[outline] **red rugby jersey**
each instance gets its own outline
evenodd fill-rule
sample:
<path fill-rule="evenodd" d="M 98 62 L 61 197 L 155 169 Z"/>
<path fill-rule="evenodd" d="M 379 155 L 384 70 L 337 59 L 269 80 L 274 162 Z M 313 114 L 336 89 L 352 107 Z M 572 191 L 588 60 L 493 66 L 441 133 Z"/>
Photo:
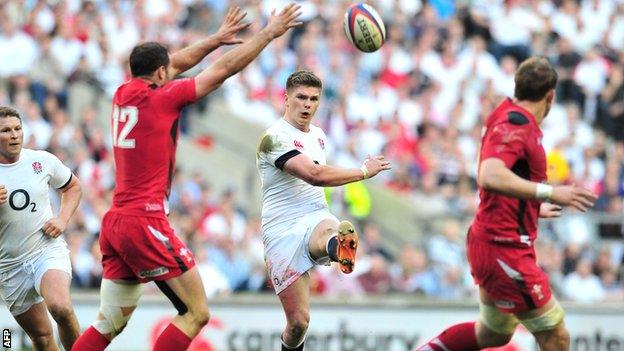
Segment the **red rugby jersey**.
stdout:
<path fill-rule="evenodd" d="M 532 114 L 523 108 L 514 104 L 512 100 L 507 97 L 487 118 L 481 144 L 480 161 L 494 157 L 502 160 L 509 169 L 522 178 L 535 182 L 543 182 L 547 180 L 545 151 L 541 143 L 542 133 Z M 477 213 L 472 225 L 471 234 L 491 242 L 504 243 L 515 245 L 531 245 L 537 235 L 537 224 L 541 200 L 533 199 L 519 199 L 490 192 L 479 188 L 480 202 Z"/>
<path fill-rule="evenodd" d="M 111 211 L 132 215 L 156 217 L 164 217 L 168 212 L 167 202 L 175 166 L 175 156 L 178 134 L 178 125 L 180 109 L 196 100 L 195 83 L 193 78 L 174 80 L 161 87 L 139 78 L 134 78 L 118 87 L 113 99 L 113 109 L 111 117 L 114 155 L 116 168 L 116 184 Z"/>

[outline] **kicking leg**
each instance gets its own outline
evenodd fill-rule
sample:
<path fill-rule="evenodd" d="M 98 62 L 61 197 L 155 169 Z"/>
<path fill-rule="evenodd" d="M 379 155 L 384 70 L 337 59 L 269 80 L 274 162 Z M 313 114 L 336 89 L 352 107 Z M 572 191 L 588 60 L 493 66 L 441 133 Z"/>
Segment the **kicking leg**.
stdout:
<path fill-rule="evenodd" d="M 200 276 L 195 266 L 179 276 L 165 281 L 157 281 L 156 284 L 170 300 L 178 311 L 178 314 L 167 328 L 163 331 L 154 344 L 153 351 L 179 351 L 186 350 L 193 339 L 209 321 L 209 315 L 207 299 Z"/>
<path fill-rule="evenodd" d="M 282 351 L 302 351 L 310 318 L 309 306 L 310 286 L 310 278 L 308 273 L 305 273 L 278 295 L 287 319 L 287 324 L 282 336 Z"/>
<path fill-rule="evenodd" d="M 58 347 L 55 343 L 53 335 L 52 326 L 47 314 L 46 304 L 42 302 L 34 305 L 25 312 L 14 317 L 20 326 L 27 334 L 33 342 L 34 349 L 37 351 L 58 351 Z"/>
<path fill-rule="evenodd" d="M 141 295 L 141 286 L 138 281 L 131 281 L 103 279 L 100 288 L 100 309 L 96 321 L 75 341 L 72 351 L 101 351 L 105 349 L 113 338 L 123 330 L 137 305 L 139 299 Z"/>
<path fill-rule="evenodd" d="M 328 256 L 331 260 L 339 263 L 341 267 L 342 272 L 347 274 L 353 272 L 355 261 L 357 248 L 359 241 L 358 235 L 353 225 L 347 221 L 337 222 L 328 219 L 320 222 L 314 229 L 309 242 L 309 251 L 313 259 L 317 259 Z"/>
<path fill-rule="evenodd" d="M 66 272 L 55 269 L 50 269 L 43 274 L 40 285 L 40 292 L 50 313 L 58 325 L 60 338 L 65 350 L 70 350 L 80 333 L 79 324 L 73 309 L 70 297 L 70 276 Z"/>

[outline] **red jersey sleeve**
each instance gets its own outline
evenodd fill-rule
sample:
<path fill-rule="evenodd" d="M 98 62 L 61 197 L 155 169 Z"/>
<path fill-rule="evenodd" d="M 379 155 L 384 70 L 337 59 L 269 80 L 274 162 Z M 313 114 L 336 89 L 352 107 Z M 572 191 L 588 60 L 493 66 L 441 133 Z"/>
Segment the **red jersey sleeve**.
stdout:
<path fill-rule="evenodd" d="M 525 153 L 527 142 L 531 133 L 531 125 L 517 125 L 507 122 L 502 122 L 491 127 L 486 132 L 483 138 L 480 159 L 482 161 L 489 158 L 497 158 L 502 160 L 505 164 L 507 168 L 511 169 L 518 159 L 527 157 Z"/>
<path fill-rule="evenodd" d="M 183 109 L 183 107 L 196 101 L 195 79 L 191 77 L 192 78 L 186 78 L 174 80 L 161 87 L 157 92 L 158 104 L 163 107 L 167 106 L 177 110 Z"/>

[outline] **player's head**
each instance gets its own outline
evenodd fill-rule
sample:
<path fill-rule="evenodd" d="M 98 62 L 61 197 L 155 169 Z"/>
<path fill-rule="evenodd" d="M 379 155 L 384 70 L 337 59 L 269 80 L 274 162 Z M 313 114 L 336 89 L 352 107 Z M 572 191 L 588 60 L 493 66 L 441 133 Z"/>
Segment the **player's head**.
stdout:
<path fill-rule="evenodd" d="M 545 57 L 531 57 L 522 62 L 518 68 L 514 77 L 515 85 L 515 89 L 514 94 L 516 99 L 523 101 L 540 102 L 544 103 L 545 110 L 543 117 L 547 115 L 554 100 L 555 94 L 555 89 L 558 78 L 558 74 Z"/>
<path fill-rule="evenodd" d="M 298 127 L 303 127 L 307 131 L 310 123 L 319 105 L 322 86 L 321 80 L 313 73 L 309 71 L 301 70 L 295 72 L 288 77 L 286 84 L 285 116 L 290 123 L 294 123 Z"/>
<path fill-rule="evenodd" d="M 133 77 L 143 77 L 151 80 L 158 85 L 162 85 L 168 81 L 168 69 L 170 62 L 170 60 L 167 48 L 160 44 L 155 42 L 145 42 L 134 47 L 130 55 L 129 62 L 131 73 Z"/>
<path fill-rule="evenodd" d="M 8 107 L 0 106 L 0 163 L 13 163 L 17 161 L 21 152 L 23 140 L 23 134 L 21 118 L 19 114 L 15 109 Z"/>

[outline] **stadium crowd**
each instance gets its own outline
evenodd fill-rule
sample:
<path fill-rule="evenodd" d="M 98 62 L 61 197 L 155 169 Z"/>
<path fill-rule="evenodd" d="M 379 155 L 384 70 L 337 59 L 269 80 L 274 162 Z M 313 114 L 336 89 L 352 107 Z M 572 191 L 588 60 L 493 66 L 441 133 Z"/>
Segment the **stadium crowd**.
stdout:
<path fill-rule="evenodd" d="M 412 198 L 415 206 L 426 199 L 430 215 L 448 217 L 439 228 L 433 226 L 423 242 L 403 246 L 398 253 L 384 247 L 381 230 L 375 223 L 363 221 L 363 243 L 355 273 L 344 277 L 336 267 L 312 271 L 314 293 L 331 296 L 400 292 L 448 299 L 463 298 L 476 293 L 465 262 L 464 236 L 465 222 L 476 211 L 476 164 L 482 121 L 504 96 L 513 96 L 513 73 L 519 62 L 530 55 L 545 55 L 559 71 L 558 101 L 543 124 L 550 183 L 580 183 L 601 195 L 594 212 L 623 216 L 624 190 L 624 0 L 549 1 L 503 0 L 370 1 L 384 18 L 388 38 L 382 49 L 373 54 L 360 54 L 346 40 L 341 20 L 349 1 L 308 0 L 303 3 L 305 25 L 273 44 L 247 69 L 224 84 L 222 95 L 234 112 L 254 123 L 268 125 L 280 117 L 285 79 L 296 67 L 314 70 L 324 81 L 324 97 L 316 120 L 328 133 L 330 161 L 343 166 L 357 166 L 367 155 L 384 154 L 393 161 L 393 170 L 380 180 L 391 190 Z M 72 168 L 82 181 L 85 196 L 66 238 L 70 247 L 76 287 L 97 288 L 102 275 L 97 237 L 102 216 L 110 204 L 114 179 L 111 145 L 95 108 L 87 107 L 77 116 L 69 116 L 69 87 L 79 81 L 109 98 L 119 84 L 129 77 L 126 60 L 130 49 L 141 40 L 158 40 L 173 50 L 217 29 L 229 2 L 216 0 L 82 1 L 8 0 L 0 4 L 2 22 L 0 66 L 0 104 L 16 107 L 23 117 L 26 147 L 50 150 Z M 215 189 L 201 175 L 178 172 L 173 182 L 170 217 L 178 233 L 195 251 L 208 295 L 267 290 L 259 219 L 240 211 L 235 189 Z M 554 288 L 563 298 L 582 302 L 624 301 L 624 247 L 621 224 L 593 226 L 583 216 L 574 213 L 544 226 L 536 246 L 541 267 L 549 273 Z M 257 23 L 286 1 L 245 1 L 239 2 Z"/>

